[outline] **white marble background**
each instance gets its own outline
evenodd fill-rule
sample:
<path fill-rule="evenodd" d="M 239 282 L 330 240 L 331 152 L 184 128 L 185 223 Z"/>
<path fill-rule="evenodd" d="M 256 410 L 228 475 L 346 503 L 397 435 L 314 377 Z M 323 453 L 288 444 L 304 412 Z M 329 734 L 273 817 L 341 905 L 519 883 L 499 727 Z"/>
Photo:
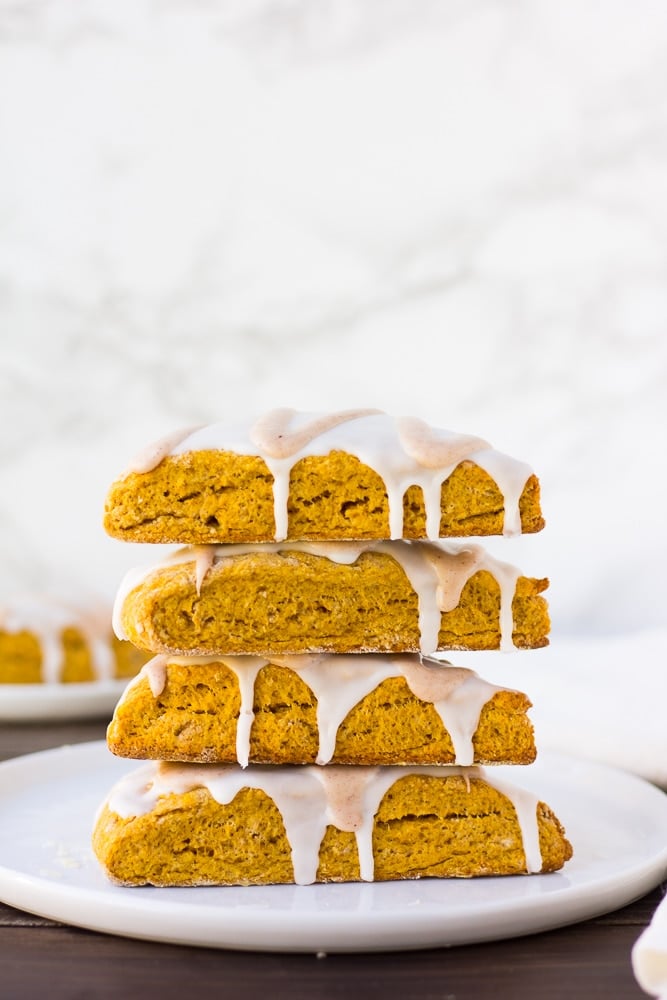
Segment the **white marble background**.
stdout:
<path fill-rule="evenodd" d="M 658 627 L 664 622 L 665 422 L 667 334 L 667 6 L 658 0 L 515 0 L 88 0 L 0 0 L 0 597 L 33 587 L 95 590 L 111 597 L 124 568 L 153 554 L 106 539 L 99 525 L 105 488 L 139 445 L 174 428 L 283 404 L 313 410 L 365 405 L 422 416 L 437 425 L 476 433 L 533 464 L 541 476 L 549 528 L 540 536 L 496 544 L 527 572 L 550 575 L 554 634 L 614 635 Z"/>

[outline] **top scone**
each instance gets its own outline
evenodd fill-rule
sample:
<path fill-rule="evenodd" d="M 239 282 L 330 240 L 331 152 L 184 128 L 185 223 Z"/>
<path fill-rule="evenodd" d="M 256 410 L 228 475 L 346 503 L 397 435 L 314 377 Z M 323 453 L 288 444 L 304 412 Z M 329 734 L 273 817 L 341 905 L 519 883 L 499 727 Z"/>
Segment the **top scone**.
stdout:
<path fill-rule="evenodd" d="M 112 486 L 106 501 L 104 527 L 111 536 L 129 541 L 158 543 L 205 544 L 303 540 L 429 539 L 531 533 L 543 528 L 538 480 L 529 466 L 495 450 L 482 439 L 433 428 L 417 418 L 393 417 L 376 410 L 357 410 L 326 414 L 300 413 L 291 409 L 277 409 L 250 423 L 232 426 L 216 424 L 184 432 L 146 448 Z"/>

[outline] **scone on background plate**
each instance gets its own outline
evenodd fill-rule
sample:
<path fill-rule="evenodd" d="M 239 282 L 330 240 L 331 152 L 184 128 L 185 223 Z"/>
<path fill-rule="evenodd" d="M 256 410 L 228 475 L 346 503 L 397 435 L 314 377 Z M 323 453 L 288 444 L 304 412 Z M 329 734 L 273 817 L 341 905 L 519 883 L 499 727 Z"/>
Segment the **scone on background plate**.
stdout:
<path fill-rule="evenodd" d="M 120 640 L 113 634 L 111 623 L 111 609 L 104 604 L 78 603 L 52 595 L 32 595 L 19 597 L 0 603 L 0 684 L 43 684 L 78 683 L 130 678 L 136 674 L 148 657 L 129 642 Z"/>

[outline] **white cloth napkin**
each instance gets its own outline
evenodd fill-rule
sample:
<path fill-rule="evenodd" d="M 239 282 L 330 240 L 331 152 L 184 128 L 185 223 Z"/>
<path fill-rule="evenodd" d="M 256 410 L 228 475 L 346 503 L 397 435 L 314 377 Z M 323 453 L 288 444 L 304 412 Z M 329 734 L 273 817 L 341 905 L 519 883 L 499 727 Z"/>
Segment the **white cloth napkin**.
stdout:
<path fill-rule="evenodd" d="M 531 713 L 538 749 L 548 749 L 602 762 L 630 771 L 667 789 L 667 628 L 600 638 L 552 637 L 550 646 L 542 650 L 500 654 L 487 653 L 468 658 L 461 654 L 452 654 L 452 661 L 474 669 L 489 681 L 524 691 L 534 704 Z"/>
<path fill-rule="evenodd" d="M 650 924 L 637 940 L 632 951 L 632 965 L 635 976 L 639 984 L 646 992 L 663 1000 L 667 1000 L 667 898 L 664 899 L 655 912 Z"/>

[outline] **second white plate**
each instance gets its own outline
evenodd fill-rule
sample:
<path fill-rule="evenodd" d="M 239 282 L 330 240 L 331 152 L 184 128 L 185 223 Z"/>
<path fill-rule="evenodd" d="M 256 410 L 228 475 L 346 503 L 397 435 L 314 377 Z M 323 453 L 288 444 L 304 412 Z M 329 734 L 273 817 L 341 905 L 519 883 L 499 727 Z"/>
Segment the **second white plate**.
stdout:
<path fill-rule="evenodd" d="M 617 908 L 650 891 L 667 873 L 667 794 L 629 774 L 596 764 L 545 754 L 529 768 L 497 768 L 503 778 L 533 790 L 553 808 L 565 826 L 576 855 L 561 872 L 542 876 L 331 885 L 161 889 L 115 887 L 108 882 L 90 851 L 90 835 L 96 809 L 114 782 L 137 762 L 114 759 L 101 741 L 32 755 L 0 764 L 0 899 L 6 903 L 57 920 L 108 933 L 173 943 L 252 950 L 329 952 L 410 949 L 476 942 L 533 933 L 582 920 Z"/>
<path fill-rule="evenodd" d="M 0 721 L 57 721 L 107 717 L 111 718 L 116 704 L 129 681 L 125 680 L 93 681 L 85 683 L 51 684 L 0 684 Z"/>

